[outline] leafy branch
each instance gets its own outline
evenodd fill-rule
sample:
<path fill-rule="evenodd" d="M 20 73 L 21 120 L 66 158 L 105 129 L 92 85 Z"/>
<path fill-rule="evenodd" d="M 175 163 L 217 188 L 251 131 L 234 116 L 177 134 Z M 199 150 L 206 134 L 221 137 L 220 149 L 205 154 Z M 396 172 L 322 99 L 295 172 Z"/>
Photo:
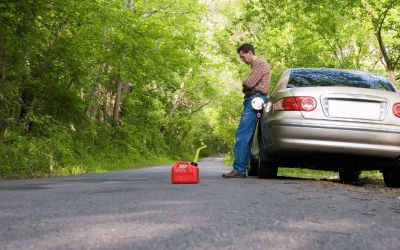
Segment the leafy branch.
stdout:
<path fill-rule="evenodd" d="M 164 11 L 164 10 L 172 7 L 174 5 L 172 4 L 176 4 L 178 2 L 174 2 L 174 3 L 167 6 L 163 7 L 160 7 L 156 9 L 154 9 L 150 11 L 145 14 L 144 18 L 148 18 L 152 15 L 158 12 L 162 12 L 166 14 L 178 14 L 178 15 L 182 14 L 186 14 L 190 13 L 190 11 L 182 12 L 176 12 Z"/>

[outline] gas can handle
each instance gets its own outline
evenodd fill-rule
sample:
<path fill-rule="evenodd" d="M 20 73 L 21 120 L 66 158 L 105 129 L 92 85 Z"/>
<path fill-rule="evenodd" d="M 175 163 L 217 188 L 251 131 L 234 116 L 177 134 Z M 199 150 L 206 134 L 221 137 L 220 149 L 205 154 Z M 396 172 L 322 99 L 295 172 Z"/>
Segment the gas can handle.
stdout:
<path fill-rule="evenodd" d="M 178 161 L 175 165 L 183 164 L 187 165 L 190 163 L 186 161 Z"/>
<path fill-rule="evenodd" d="M 185 166 L 189 167 L 189 162 L 185 161 L 181 161 L 177 162 L 174 166 L 175 166 L 179 168 L 180 165 L 187 165 Z"/>

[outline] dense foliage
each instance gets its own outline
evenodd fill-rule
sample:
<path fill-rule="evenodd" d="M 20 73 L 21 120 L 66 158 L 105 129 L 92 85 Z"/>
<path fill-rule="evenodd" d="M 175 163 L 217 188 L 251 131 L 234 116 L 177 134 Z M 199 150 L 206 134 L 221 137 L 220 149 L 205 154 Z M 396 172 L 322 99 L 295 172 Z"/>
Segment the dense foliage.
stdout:
<path fill-rule="evenodd" d="M 28 177 L 38 175 L 74 173 L 128 168 L 145 164 L 149 159 L 166 157 L 170 160 L 191 160 L 196 149 L 203 144 L 209 146 L 201 152 L 203 156 L 231 151 L 235 140 L 234 135 L 240 115 L 242 98 L 240 82 L 250 70 L 248 66 L 240 63 L 235 48 L 245 41 L 254 44 L 259 55 L 271 63 L 273 85 L 285 69 L 292 67 L 328 67 L 357 69 L 386 74 L 393 81 L 398 80 L 400 65 L 399 0 L 304 1 L 274 0 L 238 0 L 234 1 L 182 0 L 157 0 L 153 1 L 133 0 L 92 0 L 88 1 L 68 0 L 0 0 L 0 178 Z"/>

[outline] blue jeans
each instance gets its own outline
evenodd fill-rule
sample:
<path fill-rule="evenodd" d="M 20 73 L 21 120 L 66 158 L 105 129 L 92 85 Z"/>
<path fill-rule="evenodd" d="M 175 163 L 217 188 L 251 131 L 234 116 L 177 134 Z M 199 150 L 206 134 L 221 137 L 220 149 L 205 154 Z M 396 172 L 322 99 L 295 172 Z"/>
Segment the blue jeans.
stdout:
<path fill-rule="evenodd" d="M 242 112 L 240 122 L 236 134 L 236 141 L 234 151 L 234 155 L 235 157 L 233 165 L 234 171 L 242 174 L 246 174 L 247 166 L 249 161 L 253 139 L 253 138 L 257 123 L 256 111 L 252 108 L 251 103 L 254 98 L 259 97 L 263 98 L 266 103 L 268 99 L 266 96 L 257 94 L 247 98 L 243 101 L 244 108 Z"/>

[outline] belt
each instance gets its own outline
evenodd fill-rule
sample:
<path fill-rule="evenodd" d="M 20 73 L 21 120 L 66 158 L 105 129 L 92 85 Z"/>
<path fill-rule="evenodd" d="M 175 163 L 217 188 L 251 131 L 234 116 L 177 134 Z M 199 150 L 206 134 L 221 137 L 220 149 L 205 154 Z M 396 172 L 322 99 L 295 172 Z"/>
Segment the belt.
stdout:
<path fill-rule="evenodd" d="M 251 93 L 247 93 L 245 96 L 245 98 L 247 98 L 258 94 L 263 95 L 261 92 L 249 92 Z"/>

